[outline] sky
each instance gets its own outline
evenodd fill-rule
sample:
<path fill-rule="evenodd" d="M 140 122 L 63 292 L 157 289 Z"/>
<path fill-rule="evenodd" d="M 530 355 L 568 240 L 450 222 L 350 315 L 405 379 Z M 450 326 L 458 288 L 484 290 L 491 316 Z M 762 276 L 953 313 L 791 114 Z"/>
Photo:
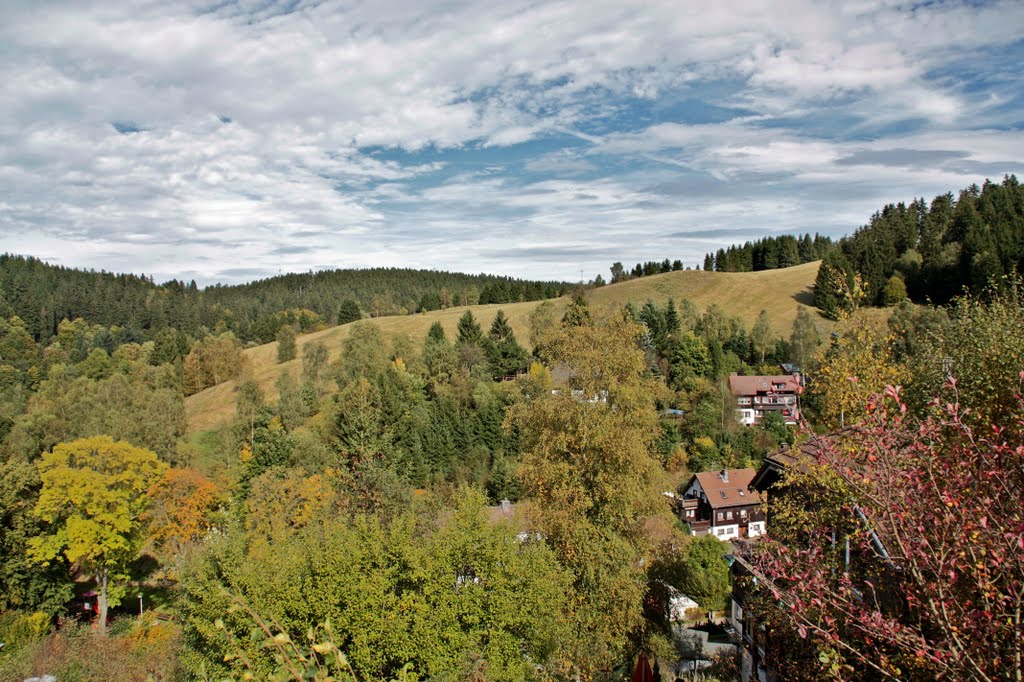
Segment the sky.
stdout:
<path fill-rule="evenodd" d="M 192 0 L 183 2 L 0 1 L 0 252 L 27 254 L 58 264 L 213 284 L 242 282 L 286 272 L 370 266 L 416 267 L 570 281 L 608 274 L 609 265 L 671 258 L 698 267 L 709 250 L 773 234 L 816 232 L 837 237 L 855 230 L 887 203 L 941 194 L 1024 170 L 1024 2 L 924 2 L 784 0 L 550 1 L 373 0 L 362 2 Z"/>

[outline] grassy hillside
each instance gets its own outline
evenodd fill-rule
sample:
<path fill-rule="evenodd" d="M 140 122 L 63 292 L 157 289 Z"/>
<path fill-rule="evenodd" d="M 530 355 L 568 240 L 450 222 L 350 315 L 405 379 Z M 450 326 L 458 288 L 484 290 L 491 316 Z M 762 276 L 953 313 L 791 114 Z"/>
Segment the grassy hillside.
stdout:
<path fill-rule="evenodd" d="M 739 317 L 751 328 L 761 310 L 767 310 L 778 336 L 788 336 L 799 305 L 812 306 L 812 288 L 818 267 L 816 262 L 785 269 L 743 273 L 726 273 L 695 271 L 680 271 L 645 277 L 593 290 L 589 296 L 592 307 L 620 306 L 630 301 L 640 304 L 650 299 L 662 304 L 670 298 L 688 299 L 701 311 L 714 302 L 729 315 Z M 186 405 L 190 429 L 194 431 L 213 428 L 230 418 L 234 411 L 236 384 L 232 381 L 212 387 L 187 399 Z M 440 321 L 451 339 L 455 339 L 457 321 L 467 308 L 457 307 L 411 316 L 382 317 L 374 320 L 388 340 L 404 334 L 419 344 L 434 321 Z M 276 344 L 271 343 L 245 350 L 252 376 L 261 385 L 268 400 L 277 400 L 274 385 L 281 372 L 290 371 L 298 378 L 302 359 L 280 364 L 276 363 Z M 486 332 L 498 308 L 504 310 L 518 339 L 526 347 L 529 337 L 529 315 L 541 301 L 522 303 L 469 306 Z M 297 341 L 299 359 L 305 344 L 320 341 L 328 347 L 332 361 L 336 357 L 351 325 L 343 325 L 299 337 Z M 557 307 L 564 308 L 567 299 L 552 300 Z M 821 318 L 823 328 L 830 323 Z"/>

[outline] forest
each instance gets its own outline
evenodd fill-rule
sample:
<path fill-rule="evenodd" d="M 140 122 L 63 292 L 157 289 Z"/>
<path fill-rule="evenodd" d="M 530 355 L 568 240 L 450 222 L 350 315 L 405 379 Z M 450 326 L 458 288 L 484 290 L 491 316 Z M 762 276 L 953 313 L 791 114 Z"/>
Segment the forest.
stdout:
<path fill-rule="evenodd" d="M 978 296 L 1004 285 L 1024 270 L 1024 238 L 1019 227 L 1024 217 L 1024 190 L 1015 175 L 1007 175 L 1000 184 L 986 180 L 980 188 L 976 183 L 955 195 L 948 193 L 937 196 L 929 203 L 923 198 L 887 205 L 871 216 L 870 222 L 837 241 L 815 234 L 772 236 L 706 254 L 703 269 L 724 272 L 771 270 L 823 259 L 815 289 L 815 305 L 831 320 L 860 306 L 893 306 L 908 298 L 915 303 L 947 304 L 966 290 Z"/>
<path fill-rule="evenodd" d="M 201 289 L 195 283 L 173 280 L 159 285 L 146 276 L 89 271 L 52 265 L 32 257 L 0 254 L 0 317 L 19 316 L 32 338 L 44 344 L 57 333 L 60 321 L 82 318 L 95 325 L 117 329 L 120 336 L 107 343 L 109 352 L 121 341 L 140 342 L 152 340 L 167 329 L 196 339 L 208 332 L 230 331 L 244 343 L 265 343 L 273 341 L 278 330 L 287 323 L 306 333 L 320 325 L 344 324 L 368 316 L 407 314 L 456 306 L 538 300 L 562 296 L 571 286 L 563 282 L 541 282 L 489 275 L 469 275 L 441 271 L 386 268 L 335 270 L 283 275 L 240 285 L 215 285 Z"/>
<path fill-rule="evenodd" d="M 759 467 L 771 453 L 817 443 L 822 467 L 798 471 L 790 482 L 799 493 L 777 507 L 775 530 L 747 558 L 772 587 L 757 613 L 777 637 L 765 655 L 789 679 L 1014 679 L 1022 649 L 1020 622 L 1024 521 L 1021 516 L 1024 358 L 1022 289 L 1013 272 L 977 290 L 967 269 L 956 295 L 936 307 L 904 298 L 885 311 L 840 307 L 831 321 L 804 307 L 783 339 L 764 311 L 751 326 L 716 304 L 700 310 L 684 297 L 596 307 L 586 287 L 532 309 L 527 338 L 517 338 L 501 309 L 467 307 L 453 335 L 437 322 L 423 338 L 385 337 L 359 291 L 297 275 L 222 291 L 50 267 L 32 259 L 5 256 L 0 347 L 0 679 L 52 673 L 60 679 L 616 680 L 628 678 L 640 652 L 669 669 L 679 658 L 678 641 L 658 596 L 668 586 L 692 597 L 704 613 L 729 607 L 731 547 L 711 536 L 694 537 L 664 500 L 695 472 Z M 748 427 L 735 420 L 729 374 L 777 374 L 781 363 L 795 363 L 806 376 L 803 425 L 789 427 L 778 415 Z M 331 292 L 360 301 L 336 357 L 319 341 L 297 344 L 298 337 L 330 321 L 302 291 Z M 232 379 L 236 384 L 234 415 L 217 429 L 194 431 L 186 424 L 185 397 Z M 836 529 L 849 532 L 858 557 L 877 557 L 876 541 L 887 543 L 885 588 L 894 601 L 856 599 L 883 583 L 870 561 L 837 571 Z M 560 293 L 557 287 L 499 279 L 435 288 L 443 279 L 423 279 L 427 291 L 500 291 L 508 298 Z M 274 400 L 264 394 L 242 349 L 255 339 L 272 341 L 280 372 Z M 736 660 L 716 658 L 702 679 L 736 680 Z M 38 322 L 68 308 L 77 311 L 43 334 Z M 277 319 L 258 337 L 239 320 Z M 869 532 L 846 521 L 853 508 L 873 521 Z M 1019 244 L 1024 224 L 1019 216 L 1009 226 Z M 949 566 L 936 552 L 960 551 Z M 946 615 L 915 606 L 945 604 Z M 846 253 L 843 239 L 828 254 Z"/>

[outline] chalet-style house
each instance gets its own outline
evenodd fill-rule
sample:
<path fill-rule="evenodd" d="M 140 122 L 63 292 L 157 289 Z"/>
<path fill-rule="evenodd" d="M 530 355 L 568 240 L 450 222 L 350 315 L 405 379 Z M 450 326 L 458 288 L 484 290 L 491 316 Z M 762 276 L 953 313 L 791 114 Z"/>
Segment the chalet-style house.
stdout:
<path fill-rule="evenodd" d="M 682 498 L 677 503 L 678 514 L 689 526 L 692 534 L 697 535 L 711 534 L 723 540 L 744 537 L 755 537 L 764 533 L 764 519 L 759 493 L 748 489 L 756 472 L 752 469 L 732 469 L 695 474 L 685 486 Z"/>
<path fill-rule="evenodd" d="M 750 425 L 759 424 L 766 414 L 777 412 L 781 414 L 787 424 L 797 424 L 800 416 L 798 395 L 801 391 L 800 374 L 788 375 L 756 376 L 742 376 L 732 373 L 729 378 L 729 388 L 736 401 L 737 417 L 742 424 Z"/>

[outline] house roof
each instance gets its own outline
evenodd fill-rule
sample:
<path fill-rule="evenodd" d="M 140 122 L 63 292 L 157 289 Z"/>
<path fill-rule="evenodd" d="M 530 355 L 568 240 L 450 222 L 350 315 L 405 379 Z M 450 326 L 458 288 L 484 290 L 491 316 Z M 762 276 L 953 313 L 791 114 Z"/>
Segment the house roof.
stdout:
<path fill-rule="evenodd" d="M 797 379 L 790 375 L 750 376 L 742 376 L 732 373 L 729 377 L 729 389 L 735 395 L 754 395 L 758 393 L 765 393 L 773 391 L 772 384 L 783 384 L 783 391 L 790 392 L 796 392 L 800 389 Z"/>
<path fill-rule="evenodd" d="M 735 506 L 755 505 L 760 503 L 760 494 L 755 490 L 750 490 L 750 484 L 756 473 L 754 469 L 734 469 L 726 470 L 728 480 L 723 480 L 721 471 L 697 473 L 695 477 L 703 490 L 709 504 L 713 508 L 721 508 Z"/>
<path fill-rule="evenodd" d="M 810 464 L 814 462 L 821 445 L 817 437 L 792 447 L 785 446 L 765 456 L 762 464 L 751 481 L 751 485 L 759 491 L 763 491 L 775 484 L 781 477 L 784 470 L 789 469 L 804 471 L 808 469 Z"/>

